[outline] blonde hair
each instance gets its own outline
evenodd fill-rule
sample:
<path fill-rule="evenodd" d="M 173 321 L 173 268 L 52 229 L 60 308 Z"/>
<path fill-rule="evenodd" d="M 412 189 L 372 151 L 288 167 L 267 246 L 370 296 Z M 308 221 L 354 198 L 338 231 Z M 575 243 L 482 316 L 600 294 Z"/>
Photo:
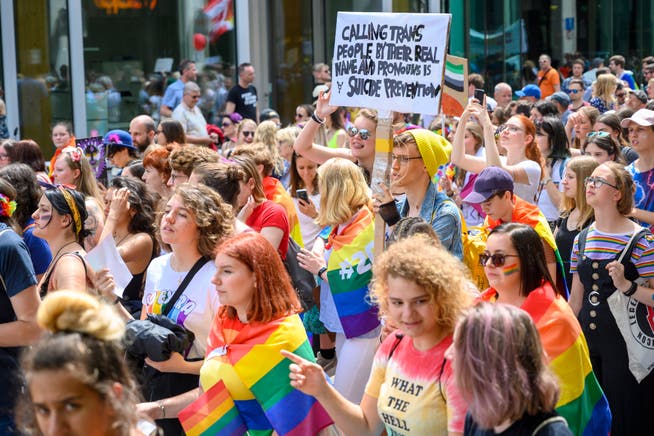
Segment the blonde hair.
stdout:
<path fill-rule="evenodd" d="M 576 229 L 581 230 L 586 222 L 594 217 L 594 210 L 587 204 L 586 199 L 584 182 L 585 178 L 590 176 L 595 169 L 599 164 L 595 159 L 589 156 L 578 156 L 570 159 L 567 163 L 566 169 L 575 173 L 577 185 L 574 198 L 563 196 L 561 212 L 564 217 L 569 216 L 573 209 L 578 209 L 580 213 L 580 217 Z"/>
<path fill-rule="evenodd" d="M 137 386 L 123 357 L 124 353 L 121 343 L 124 333 L 124 323 L 112 307 L 85 293 L 67 290 L 61 290 L 47 295 L 41 304 L 37 314 L 37 323 L 49 333 L 41 337 L 37 343 L 27 350 L 22 360 L 22 368 L 29 387 L 34 382 L 33 378 L 36 373 L 47 371 L 63 371 L 99 395 L 100 399 L 110 407 L 113 418 L 111 425 L 116 434 L 128 435 L 137 422 L 136 404 L 140 402 Z M 19 401 L 16 412 L 19 428 L 29 434 L 40 434 L 34 406 L 30 394 L 31 389 L 26 389 Z M 114 387 L 116 383 L 123 387 L 120 397 L 115 394 Z"/>
<path fill-rule="evenodd" d="M 422 288 L 430 297 L 431 303 L 437 307 L 437 325 L 449 332 L 453 331 L 457 321 L 465 309 L 471 302 L 471 295 L 467 287 L 466 270 L 464 265 L 456 258 L 443 248 L 436 246 L 431 239 L 422 235 L 415 235 L 394 243 L 374 262 L 373 273 L 373 280 L 370 287 L 370 299 L 380 307 L 380 315 L 388 314 L 389 303 L 388 298 L 388 277 L 402 278 L 414 283 Z"/>
<path fill-rule="evenodd" d="M 592 93 L 593 97 L 598 97 L 605 103 L 608 108 L 616 102 L 614 95 L 617 87 L 617 81 L 616 77 L 611 74 L 603 74 L 598 76 L 593 86 L 593 91 Z"/>
<path fill-rule="evenodd" d="M 635 185 L 631 174 L 625 169 L 624 165 L 611 161 L 601 163 L 601 166 L 607 167 L 611 172 L 615 180 L 615 184 L 621 196 L 616 205 L 618 212 L 627 217 L 632 211 L 634 204 Z"/>
<path fill-rule="evenodd" d="M 286 142 L 292 146 L 299 134 L 301 130 L 296 126 L 291 126 L 278 130 L 276 133 L 276 141 L 281 142 Z"/>
<path fill-rule="evenodd" d="M 343 224 L 355 215 L 364 206 L 371 207 L 370 191 L 363 174 L 358 166 L 349 160 L 341 158 L 332 158 L 318 168 L 319 179 L 320 209 L 316 222 L 322 226 Z"/>
<path fill-rule="evenodd" d="M 253 142 L 262 144 L 269 150 L 273 166 L 273 171 L 277 174 L 281 175 L 284 171 L 284 160 L 280 155 L 276 140 L 276 134 L 278 130 L 277 124 L 272 121 L 268 120 L 260 123 L 256 128 Z"/>
<path fill-rule="evenodd" d="M 82 149 L 78 147 L 65 147 L 62 151 L 60 156 L 70 169 L 80 171 L 80 176 L 74 180 L 75 186 L 77 190 L 86 196 L 92 197 L 97 200 L 99 205 L 104 205 L 104 199 L 100 192 L 93 169 Z"/>

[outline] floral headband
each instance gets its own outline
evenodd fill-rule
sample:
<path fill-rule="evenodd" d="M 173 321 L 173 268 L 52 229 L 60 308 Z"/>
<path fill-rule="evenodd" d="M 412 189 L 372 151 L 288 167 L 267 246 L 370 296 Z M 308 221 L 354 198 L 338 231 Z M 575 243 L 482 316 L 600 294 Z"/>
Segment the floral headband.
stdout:
<path fill-rule="evenodd" d="M 67 152 L 70 157 L 70 159 L 74 162 L 75 162 L 79 163 L 84 152 L 81 148 L 77 147 L 66 147 L 65 151 Z"/>
<path fill-rule="evenodd" d="M 0 216 L 11 217 L 15 211 L 17 206 L 15 201 L 11 200 L 4 194 L 0 193 Z"/>

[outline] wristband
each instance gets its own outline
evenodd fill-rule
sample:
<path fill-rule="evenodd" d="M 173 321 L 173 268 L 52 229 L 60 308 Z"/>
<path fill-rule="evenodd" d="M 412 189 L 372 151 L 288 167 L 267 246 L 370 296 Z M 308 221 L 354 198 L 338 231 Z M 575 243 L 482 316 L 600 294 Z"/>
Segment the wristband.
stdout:
<path fill-rule="evenodd" d="M 322 119 L 317 116 L 316 112 L 315 112 L 311 115 L 311 119 L 317 123 L 322 125 L 323 124 L 325 123 L 325 119 Z"/>
<path fill-rule="evenodd" d="M 327 267 L 322 267 L 318 272 L 317 277 L 321 279 L 322 281 L 322 274 L 326 272 L 327 271 Z"/>
<path fill-rule="evenodd" d="M 542 181 L 541 180 L 541 185 L 544 186 L 548 184 L 548 183 L 552 181 L 552 179 L 553 178 L 549 177 L 547 178 Z"/>
<path fill-rule="evenodd" d="M 634 280 L 633 282 L 632 280 L 631 285 L 628 290 L 623 292 L 624 295 L 628 297 L 632 296 L 637 291 L 638 285 Z"/>
<path fill-rule="evenodd" d="M 157 403 L 161 411 L 162 416 L 161 419 L 165 419 L 166 417 L 165 408 L 164 404 L 162 400 L 158 400 Z"/>

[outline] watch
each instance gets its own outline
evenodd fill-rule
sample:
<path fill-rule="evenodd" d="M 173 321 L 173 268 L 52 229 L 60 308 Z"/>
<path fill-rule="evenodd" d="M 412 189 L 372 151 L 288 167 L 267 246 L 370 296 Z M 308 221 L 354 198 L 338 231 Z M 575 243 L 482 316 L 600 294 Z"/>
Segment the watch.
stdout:
<path fill-rule="evenodd" d="M 327 271 L 327 267 L 324 266 L 318 271 L 317 276 L 319 278 L 322 280 L 322 275 Z"/>

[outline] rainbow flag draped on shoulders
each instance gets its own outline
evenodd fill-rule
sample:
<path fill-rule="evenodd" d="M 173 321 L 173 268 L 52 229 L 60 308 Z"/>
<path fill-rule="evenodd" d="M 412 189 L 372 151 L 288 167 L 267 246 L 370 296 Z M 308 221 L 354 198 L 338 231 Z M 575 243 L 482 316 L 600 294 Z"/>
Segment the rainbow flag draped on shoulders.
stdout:
<path fill-rule="evenodd" d="M 287 350 L 315 362 L 301 319 L 296 314 L 264 324 L 258 323 L 245 324 L 236 319 L 216 319 L 208 340 L 208 352 L 205 365 L 213 363 L 229 376 L 218 380 L 197 400 L 178 415 L 187 435 L 215 435 L 226 436 L 247 434 L 256 435 L 272 434 L 273 430 L 279 434 L 296 436 L 316 434 L 333 422 L 324 409 L 313 397 L 306 395 L 292 387 L 289 380 L 289 366 L 291 362 L 280 354 L 280 350 Z"/>
<path fill-rule="evenodd" d="M 267 199 L 282 206 L 286 210 L 290 229 L 290 236 L 300 247 L 304 247 L 299 220 L 296 208 L 292 198 L 290 195 L 279 181 L 273 177 L 268 176 L 263 178 L 263 182 L 264 192 Z"/>
<path fill-rule="evenodd" d="M 379 326 L 378 308 L 370 304 L 367 299 L 369 285 L 372 278 L 372 271 L 374 240 L 374 215 L 365 205 L 340 234 L 336 234 L 337 226 L 331 233 L 325 248 L 330 251 L 327 266 L 327 276 L 330 290 L 345 334 L 347 338 L 357 337 L 369 332 Z"/>
<path fill-rule="evenodd" d="M 561 297 L 555 294 L 554 290 L 549 284 L 545 284 L 531 292 L 521 307 L 530 315 L 538 330 L 544 350 L 549 360 L 549 366 L 559 380 L 560 396 L 556 406 L 556 411 L 567 420 L 568 425 L 573 434 L 589 436 L 609 435 L 611 427 L 611 414 L 607 400 L 592 370 L 587 344 L 579 323 L 567 302 Z M 481 294 L 480 300 L 494 302 L 497 298 L 497 292 L 492 287 Z"/>
<path fill-rule="evenodd" d="M 569 289 L 565 279 L 564 266 L 552 232 L 546 218 L 537 206 L 527 202 L 514 194 L 514 207 L 511 222 L 530 225 L 537 233 L 553 250 L 556 258 L 557 271 L 556 284 L 558 289 L 562 292 L 566 299 L 569 297 Z M 484 226 L 490 230 L 504 223 L 500 220 L 493 220 L 490 216 L 486 216 Z"/>

